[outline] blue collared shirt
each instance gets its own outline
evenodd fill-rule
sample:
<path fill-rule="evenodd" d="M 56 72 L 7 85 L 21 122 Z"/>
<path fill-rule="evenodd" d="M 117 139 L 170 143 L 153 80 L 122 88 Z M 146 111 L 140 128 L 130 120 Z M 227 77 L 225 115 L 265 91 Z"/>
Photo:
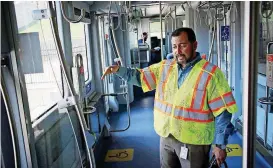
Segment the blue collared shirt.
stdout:
<path fill-rule="evenodd" d="M 225 110 L 225 111 L 215 118 L 215 139 L 214 143 L 217 144 L 223 145 L 227 145 L 229 136 L 233 131 L 234 128 L 231 122 L 231 120 L 232 114 Z M 120 67 L 117 73 L 116 74 L 120 77 L 124 79 L 129 83 L 133 84 L 137 86 L 141 86 L 140 76 L 140 72 L 136 69 L 127 67 Z M 181 68 L 183 67 L 177 63 L 178 69 L 178 87 L 179 89 L 185 79 L 188 75 L 194 65 L 202 59 L 199 53 L 197 51 L 196 56 L 196 58 L 190 62 L 186 64 L 185 68 Z"/>
<path fill-rule="evenodd" d="M 139 39 L 138 42 L 138 44 L 142 44 L 147 42 L 144 41 L 143 43 L 143 39 Z"/>

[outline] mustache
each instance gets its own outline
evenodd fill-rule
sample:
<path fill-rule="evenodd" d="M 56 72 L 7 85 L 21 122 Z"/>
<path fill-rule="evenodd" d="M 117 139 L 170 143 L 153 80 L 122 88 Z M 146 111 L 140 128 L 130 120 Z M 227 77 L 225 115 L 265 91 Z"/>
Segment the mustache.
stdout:
<path fill-rule="evenodd" d="M 177 54 L 175 55 L 176 57 L 181 56 L 186 57 L 186 55 L 184 54 Z"/>

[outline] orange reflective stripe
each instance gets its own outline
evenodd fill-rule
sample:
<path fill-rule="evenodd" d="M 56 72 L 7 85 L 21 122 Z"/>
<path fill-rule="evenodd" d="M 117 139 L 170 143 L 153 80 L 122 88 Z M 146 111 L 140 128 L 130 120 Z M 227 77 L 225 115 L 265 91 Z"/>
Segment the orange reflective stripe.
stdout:
<path fill-rule="evenodd" d="M 175 62 L 174 60 L 169 67 L 167 74 L 164 81 L 163 80 L 162 91 L 162 96 L 160 97 L 164 98 L 164 94 L 165 88 L 167 81 L 172 69 L 173 69 L 173 65 Z"/>
<path fill-rule="evenodd" d="M 200 113 L 207 114 L 211 112 L 210 110 L 206 110 L 196 109 L 188 108 L 180 106 L 175 106 L 175 109 L 184 110 L 188 111 L 189 112 L 195 112 Z M 167 106 L 173 106 L 173 104 L 168 103 L 162 100 L 158 99 L 155 98 L 154 100 Z"/>
<path fill-rule="evenodd" d="M 159 76 L 162 77 L 164 70 L 164 65 L 166 61 L 167 60 L 164 60 L 160 68 L 160 71 Z M 157 90 L 159 94 L 160 97 L 162 94 L 162 89 L 161 91 L 162 87 L 160 81 L 157 86 Z M 159 78 L 159 80 L 160 80 L 160 79 Z"/>
<path fill-rule="evenodd" d="M 208 101 L 208 103 L 212 103 L 222 99 L 223 98 L 220 97 L 216 98 L 210 101 Z"/>
<path fill-rule="evenodd" d="M 207 122 L 211 122 L 213 121 L 213 117 L 211 111 L 209 110 L 202 110 L 187 108 L 179 106 L 175 106 L 173 117 L 180 120 L 190 121 L 206 123 Z M 172 107 L 173 105 L 171 104 L 158 99 L 155 99 L 154 108 L 155 111 L 159 112 L 168 116 L 171 116 Z"/>
<path fill-rule="evenodd" d="M 199 109 L 187 108 L 181 106 L 177 106 L 174 108 L 178 109 L 183 110 L 189 111 L 187 112 L 200 113 L 207 114 L 211 112 L 210 110 L 203 110 Z"/>
<path fill-rule="evenodd" d="M 204 71 L 201 71 L 195 84 L 193 96 L 191 102 L 191 106 L 189 107 L 193 108 L 194 106 L 194 101 L 196 97 L 196 91 L 197 93 L 196 89 L 198 88 L 198 85 L 201 79 L 203 72 Z M 203 66 L 202 69 L 205 69 L 206 67 L 209 63 L 210 62 L 206 62 Z"/>
<path fill-rule="evenodd" d="M 151 70 L 149 66 L 148 68 L 151 74 L 152 78 L 154 82 L 155 83 L 156 83 L 156 79 L 155 75 Z"/>
<path fill-rule="evenodd" d="M 143 70 L 140 70 L 143 75 L 143 79 L 149 90 L 151 90 L 151 87 L 149 83 L 146 78 L 145 74 Z"/>
<path fill-rule="evenodd" d="M 175 118 L 179 120 L 190 121 L 202 123 L 207 123 L 212 122 L 215 120 L 213 118 L 205 120 L 196 119 L 183 117 L 179 116 L 172 116 Z M 171 116 L 171 114 L 169 113 L 164 112 L 161 110 L 155 107 L 154 109 L 156 113 L 157 112 L 158 112 L 167 116 Z"/>
<path fill-rule="evenodd" d="M 212 103 L 222 99 L 221 95 L 220 97 L 218 97 L 212 100 L 208 101 L 208 103 Z M 224 94 L 223 93 L 223 97 L 225 97 L 233 94 L 232 93 L 231 91 L 229 92 L 228 92 Z"/>
<path fill-rule="evenodd" d="M 185 118 L 178 116 L 175 117 L 175 118 L 180 120 L 189 121 L 197 122 L 202 123 L 207 123 L 215 121 L 213 120 L 215 119 L 203 120 L 193 119 L 189 118 Z"/>
<path fill-rule="evenodd" d="M 234 105 L 235 104 L 237 103 L 234 101 L 232 102 L 231 102 L 227 104 L 225 105 L 227 106 L 223 106 L 216 109 L 213 109 L 212 112 L 214 113 L 221 109 L 222 108 Z"/>
<path fill-rule="evenodd" d="M 200 109 L 202 109 L 204 105 L 204 102 L 206 94 L 205 92 L 202 97 L 201 105 Z M 209 76 L 206 82 L 205 87 L 205 89 L 208 85 L 208 84 L 212 77 L 212 75 L 209 75 Z M 216 71 L 217 67 L 218 66 L 214 66 L 211 72 L 213 75 L 215 71 Z"/>
<path fill-rule="evenodd" d="M 236 105 L 236 103 L 233 96 L 231 91 L 229 92 L 228 92 L 214 99 L 209 101 L 209 105 L 211 110 L 214 112 L 216 112 L 222 108 L 234 105 L 235 103 Z"/>
<path fill-rule="evenodd" d="M 232 94 L 232 92 L 229 92 L 225 93 L 225 94 L 214 99 L 210 101 L 209 102 L 210 109 L 214 112 L 215 112 L 224 107 L 230 106 L 234 104 L 236 104 L 236 103 Z"/>
<path fill-rule="evenodd" d="M 237 103 L 234 101 L 232 102 L 231 102 L 225 105 L 227 106 L 231 106 Z"/>
<path fill-rule="evenodd" d="M 149 67 L 145 67 L 147 68 L 142 69 L 142 71 L 141 71 L 144 75 L 146 79 L 147 83 L 148 82 L 151 89 L 149 90 L 156 88 L 156 85 L 155 76 L 152 71 L 151 71 Z"/>

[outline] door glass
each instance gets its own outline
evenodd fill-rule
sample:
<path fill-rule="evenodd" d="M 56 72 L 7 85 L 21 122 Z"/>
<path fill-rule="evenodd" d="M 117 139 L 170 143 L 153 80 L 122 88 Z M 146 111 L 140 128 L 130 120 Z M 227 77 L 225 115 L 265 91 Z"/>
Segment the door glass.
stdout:
<path fill-rule="evenodd" d="M 47 13 L 47 2 L 40 1 L 38 2 L 30 1 L 26 2 L 20 1 L 14 1 L 18 30 L 19 48 L 20 59 L 25 78 L 26 85 L 30 110 L 31 119 L 32 121 L 38 117 L 47 110 L 55 104 L 58 100 L 62 99 L 63 91 L 61 70 L 56 48 L 54 41 L 50 23 Z"/>
<path fill-rule="evenodd" d="M 261 17 L 260 30 L 259 35 L 260 33 L 260 51 L 259 56 L 258 73 L 259 73 L 263 75 L 266 75 L 266 64 L 267 46 L 268 42 L 272 41 L 273 39 L 273 14 L 269 15 L 270 13 L 269 7 L 271 7 L 269 3 L 268 5 L 269 2 L 263 2 L 263 6 L 262 10 L 263 15 Z"/>
<path fill-rule="evenodd" d="M 272 106 L 268 104 L 268 106 L 260 101 L 262 97 L 267 97 L 266 91 L 268 88 L 268 96 L 271 97 L 273 96 L 272 88 L 268 87 L 267 80 L 268 77 L 272 76 L 272 69 L 267 68 L 267 62 L 268 54 L 273 54 L 273 45 L 271 45 L 271 48 L 269 47 L 273 40 L 273 20 L 272 7 L 273 3 L 268 1 L 263 1 L 261 6 L 260 19 L 260 23 L 256 23 L 260 25 L 260 31 L 254 33 L 259 33 L 259 37 L 260 39 L 259 44 L 258 67 L 257 95 L 257 114 L 256 129 L 257 141 L 260 143 L 256 143 L 256 151 L 260 153 L 264 156 L 263 158 L 269 165 L 273 166 L 272 157 L 268 157 L 268 153 L 272 152 L 273 144 L 273 129 L 272 125 L 273 121 L 273 113 Z M 262 147 L 265 150 L 261 150 Z M 258 161 L 257 159 L 257 163 L 259 163 Z"/>

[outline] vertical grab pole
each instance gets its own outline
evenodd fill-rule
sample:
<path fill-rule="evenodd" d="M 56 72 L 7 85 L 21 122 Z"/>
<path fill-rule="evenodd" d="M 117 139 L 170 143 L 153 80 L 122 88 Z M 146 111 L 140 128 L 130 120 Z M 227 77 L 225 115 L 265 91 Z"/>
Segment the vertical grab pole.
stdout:
<path fill-rule="evenodd" d="M 176 11 L 176 5 L 174 8 L 174 13 L 175 11 L 174 16 L 174 28 L 177 29 L 177 18 L 176 14 L 177 16 Z"/>
<path fill-rule="evenodd" d="M 138 59 L 138 64 L 139 64 L 138 68 L 141 68 L 140 57 L 140 50 L 139 46 L 138 39 L 139 32 L 138 31 L 139 30 L 138 27 L 136 31 L 137 31 L 137 49 L 138 53 L 137 51 Z M 143 42 L 144 44 L 144 39 Z"/>
<path fill-rule="evenodd" d="M 222 63 L 221 55 L 222 51 L 221 53 L 221 31 L 220 33 L 221 29 L 220 26 L 220 22 L 221 21 L 217 20 L 217 30 L 216 28 L 217 32 L 217 58 L 218 66 L 221 70 L 221 61 Z M 216 10 L 216 17 L 218 13 L 218 11 L 217 7 L 215 10 Z"/>
<path fill-rule="evenodd" d="M 49 1 L 48 4 L 51 16 L 50 18 L 50 22 L 54 40 L 55 41 L 58 54 L 59 62 L 60 60 L 61 67 L 64 72 L 64 76 L 67 83 L 68 83 L 68 87 L 71 94 L 74 96 L 76 95 L 76 92 L 73 86 L 72 78 L 70 74 L 70 71 L 67 65 L 61 43 L 60 38 L 58 32 L 56 18 L 56 13 L 53 6 L 53 2 Z M 93 151 L 90 152 L 87 140 L 87 138 L 85 135 L 85 130 L 88 131 L 89 131 L 86 122 L 84 118 L 83 113 L 79 105 L 79 103 L 77 99 L 75 102 L 76 103 L 75 106 L 77 116 L 80 124 L 80 128 L 82 132 L 85 147 L 87 156 L 90 166 L 90 168 L 95 168 L 95 162 L 93 162 Z M 92 153 L 92 158 L 91 156 Z"/>
<path fill-rule="evenodd" d="M 244 13 L 245 18 L 244 31 L 244 58 L 243 56 L 244 62 L 244 69 L 243 76 L 246 78 L 243 82 L 243 168 L 251 168 L 255 166 L 256 134 L 256 108 L 257 102 L 256 98 L 257 94 L 256 92 L 257 86 L 257 65 L 258 59 L 257 55 L 259 54 L 259 32 L 259 24 L 255 23 L 260 23 L 259 8 L 259 2 L 251 2 L 247 1 L 243 3 L 245 4 Z"/>
<path fill-rule="evenodd" d="M 163 34 L 162 29 L 163 31 L 162 22 L 162 10 L 161 5 L 162 7 L 161 0 L 159 3 L 160 17 L 160 29 L 161 43 L 161 60 L 165 59 L 164 58 L 163 53 Z"/>
<path fill-rule="evenodd" d="M 227 45 L 227 40 L 225 40 L 225 47 L 224 48 L 225 52 L 224 50 L 225 56 L 225 60 L 226 66 L 225 64 L 226 77 L 227 81 L 229 79 L 228 76 L 228 55 L 227 57 L 228 53 L 227 54 L 228 50 Z M 224 14 L 223 12 L 224 16 L 224 26 L 228 25 L 227 24 L 227 22 L 226 9 L 224 6 L 223 8 L 224 12 L 223 10 Z"/>
<path fill-rule="evenodd" d="M 267 147 L 267 140 L 268 126 L 268 104 L 266 104 L 265 114 L 265 118 L 264 129 L 265 130 L 264 135 L 264 147 L 268 148 Z M 266 86 L 266 97 L 268 102 L 269 100 L 268 101 L 269 96 L 269 88 L 270 87 Z"/>

